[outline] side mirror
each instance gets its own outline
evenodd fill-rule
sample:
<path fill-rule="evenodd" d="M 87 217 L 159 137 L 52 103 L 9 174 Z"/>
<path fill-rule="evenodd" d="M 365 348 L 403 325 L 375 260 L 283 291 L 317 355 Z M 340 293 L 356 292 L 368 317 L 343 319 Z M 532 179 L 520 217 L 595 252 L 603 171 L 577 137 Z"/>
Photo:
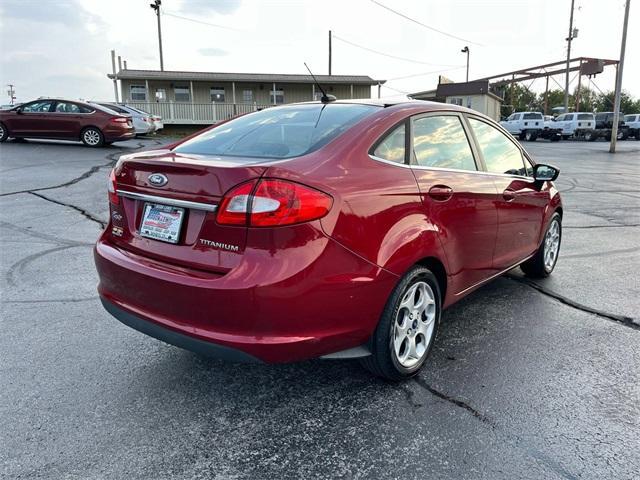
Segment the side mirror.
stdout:
<path fill-rule="evenodd" d="M 15 110 L 17 114 L 21 114 L 22 112 L 22 107 L 17 107 Z"/>
<path fill-rule="evenodd" d="M 554 181 L 558 176 L 560 172 L 558 168 L 554 166 L 543 164 L 536 164 L 534 167 L 533 176 L 535 181 L 539 182 L 550 181 Z"/>

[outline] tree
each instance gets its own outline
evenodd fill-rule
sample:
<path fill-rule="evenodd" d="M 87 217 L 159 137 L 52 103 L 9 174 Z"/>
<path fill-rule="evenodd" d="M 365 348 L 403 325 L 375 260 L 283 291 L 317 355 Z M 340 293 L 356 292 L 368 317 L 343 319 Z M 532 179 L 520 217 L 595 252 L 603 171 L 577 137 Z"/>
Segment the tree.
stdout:
<path fill-rule="evenodd" d="M 613 111 L 614 107 L 615 91 L 612 90 L 598 96 L 594 106 L 594 110 L 600 112 L 608 112 Z M 623 90 L 621 93 L 620 112 L 623 113 L 634 113 L 640 111 L 640 99 L 634 99 L 627 91 Z"/>

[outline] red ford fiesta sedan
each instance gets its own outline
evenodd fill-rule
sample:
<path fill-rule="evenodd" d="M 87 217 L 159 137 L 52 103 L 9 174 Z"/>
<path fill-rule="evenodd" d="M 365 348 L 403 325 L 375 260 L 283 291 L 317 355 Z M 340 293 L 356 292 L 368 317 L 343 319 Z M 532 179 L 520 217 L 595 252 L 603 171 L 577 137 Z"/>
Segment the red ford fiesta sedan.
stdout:
<path fill-rule="evenodd" d="M 147 334 L 183 348 L 236 361 L 288 362 L 312 358 L 359 358 L 367 369 L 388 379 L 403 379 L 419 371 L 434 342 L 442 310 L 489 280 L 518 265 L 530 276 L 548 276 L 556 265 L 561 239 L 562 204 L 553 182 L 559 173 L 555 167 L 534 163 L 518 143 L 495 122 L 474 111 L 447 104 L 413 101 L 390 103 L 366 100 L 295 104 L 276 107 L 236 118 L 165 149 L 123 156 L 111 173 L 109 182 L 110 222 L 94 249 L 100 280 L 98 289 L 105 308 L 121 322 Z"/>

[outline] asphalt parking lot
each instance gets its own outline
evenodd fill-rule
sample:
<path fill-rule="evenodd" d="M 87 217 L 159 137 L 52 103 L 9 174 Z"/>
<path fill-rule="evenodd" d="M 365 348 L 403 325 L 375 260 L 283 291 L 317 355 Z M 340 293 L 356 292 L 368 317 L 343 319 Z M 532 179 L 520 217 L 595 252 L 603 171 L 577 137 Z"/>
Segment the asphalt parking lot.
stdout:
<path fill-rule="evenodd" d="M 606 142 L 538 142 L 525 145 L 535 158 L 561 167 L 558 183 L 565 201 L 564 236 L 559 262 L 553 277 L 532 283 L 516 271 L 485 286 L 446 312 L 436 346 L 421 375 L 403 384 L 389 384 L 370 376 L 356 362 L 320 361 L 274 366 L 229 364 L 206 359 L 151 339 L 120 324 L 103 310 L 94 291 L 97 281 L 91 248 L 107 218 L 106 176 L 119 154 L 159 145 L 158 139 L 130 141 L 101 149 L 51 142 L 5 143 L 0 146 L 0 286 L 2 306 L 0 325 L 0 478 L 135 479 L 432 478 L 637 479 L 640 465 L 640 142 L 620 142 L 617 155 L 609 155 Z"/>

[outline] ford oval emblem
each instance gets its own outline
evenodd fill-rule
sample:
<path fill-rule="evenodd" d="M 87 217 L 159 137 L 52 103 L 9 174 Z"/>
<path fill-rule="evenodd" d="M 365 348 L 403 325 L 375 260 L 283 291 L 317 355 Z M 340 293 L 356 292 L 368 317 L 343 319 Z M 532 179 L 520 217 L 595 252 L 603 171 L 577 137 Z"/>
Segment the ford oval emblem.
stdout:
<path fill-rule="evenodd" d="M 157 187 L 161 187 L 167 184 L 168 183 L 168 179 L 164 174 L 158 173 L 153 173 L 148 176 L 148 180 L 151 185 Z"/>

